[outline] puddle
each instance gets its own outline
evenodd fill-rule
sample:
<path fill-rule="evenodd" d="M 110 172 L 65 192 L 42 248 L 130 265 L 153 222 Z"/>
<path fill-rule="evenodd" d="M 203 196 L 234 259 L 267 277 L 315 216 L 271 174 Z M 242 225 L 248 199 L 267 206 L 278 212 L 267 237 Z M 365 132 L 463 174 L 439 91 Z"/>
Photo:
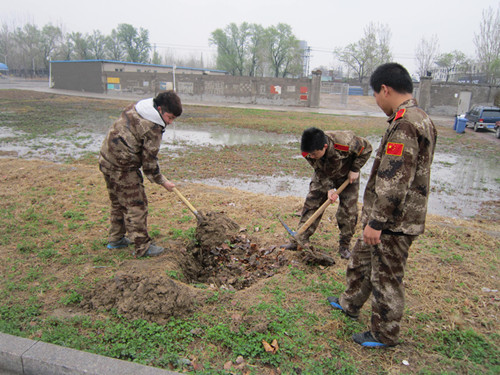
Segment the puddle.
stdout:
<path fill-rule="evenodd" d="M 0 127 L 0 155 L 16 155 L 21 158 L 39 158 L 56 162 L 61 162 L 69 157 L 77 159 L 90 152 L 98 152 L 106 135 L 101 132 L 87 132 L 77 128 L 69 129 L 59 132 L 54 137 L 39 137 L 35 139 L 27 139 L 27 133 L 20 131 L 15 131 L 7 127 Z M 222 127 L 202 125 L 198 126 L 182 126 L 177 125 L 168 127 L 163 136 L 162 143 L 164 149 L 179 150 L 186 146 L 211 146 L 218 147 L 244 144 L 248 145 L 257 144 L 283 144 L 298 141 L 293 136 L 241 129 L 234 131 Z"/>
<path fill-rule="evenodd" d="M 431 173 L 431 192 L 428 205 L 428 213 L 438 215 L 457 218 L 471 218 L 478 214 L 484 203 L 500 199 L 498 192 L 500 177 L 500 167 L 491 161 L 485 161 L 479 157 L 465 156 L 458 154 L 452 154 L 435 152 Z M 299 178 L 288 176 L 248 176 L 247 178 L 237 179 L 220 179 L 214 178 L 194 181 L 199 183 L 227 187 L 234 187 L 246 191 L 257 193 L 262 193 L 277 196 L 294 196 L 305 197 L 308 193 L 310 178 Z M 372 166 L 379 140 L 368 137 L 374 149 L 371 157 L 362 170 L 360 176 L 360 202 L 363 202 L 363 194 Z"/>
<path fill-rule="evenodd" d="M 268 144 L 280 144 L 294 142 L 298 139 L 288 135 L 282 135 L 260 131 L 254 131 L 247 129 L 237 129 L 237 131 L 232 131 L 227 128 L 215 126 L 202 125 L 198 126 L 181 126 L 175 125 L 168 128 L 164 134 L 162 143 L 168 145 L 175 145 L 180 143 L 192 145 L 211 146 L 230 146 L 243 144 L 247 145 Z"/>
<path fill-rule="evenodd" d="M 500 167 L 492 162 L 478 157 L 447 153 L 436 153 L 431 174 L 431 195 L 429 199 L 428 213 L 451 217 L 466 218 L 478 215 L 481 209 L 488 209 L 482 203 L 499 200 L 498 187 L 500 179 Z M 0 127 L 0 156 L 47 160 L 61 162 L 71 157 L 77 159 L 91 152 L 98 152 L 105 135 L 100 132 L 87 132 L 77 128 L 68 129 L 51 137 L 41 137 L 30 140 L 24 132 L 17 132 L 8 127 Z M 242 129 L 234 130 L 206 125 L 198 126 L 177 125 L 168 128 L 163 137 L 163 149 L 178 151 L 193 145 L 221 147 L 225 145 L 252 144 L 282 144 L 298 141 L 296 137 Z M 293 196 L 306 197 L 309 185 L 309 178 L 297 178 L 289 176 L 248 176 L 243 178 L 220 179 L 214 178 L 193 181 L 200 183 L 217 186 L 234 187 L 241 190 L 278 196 Z M 373 155 L 361 171 L 360 202 L 374 158 Z M 380 139 L 369 138 L 375 150 Z"/>

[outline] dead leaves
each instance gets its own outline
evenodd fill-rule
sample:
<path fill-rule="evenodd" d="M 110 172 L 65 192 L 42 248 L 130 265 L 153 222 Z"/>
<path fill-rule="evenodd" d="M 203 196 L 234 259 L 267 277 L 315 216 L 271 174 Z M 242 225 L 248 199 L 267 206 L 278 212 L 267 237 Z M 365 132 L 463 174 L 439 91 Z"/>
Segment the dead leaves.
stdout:
<path fill-rule="evenodd" d="M 274 339 L 271 344 L 270 344 L 264 340 L 262 340 L 262 343 L 264 348 L 266 352 L 270 353 L 275 354 L 279 349 L 278 343 L 276 339 Z"/>

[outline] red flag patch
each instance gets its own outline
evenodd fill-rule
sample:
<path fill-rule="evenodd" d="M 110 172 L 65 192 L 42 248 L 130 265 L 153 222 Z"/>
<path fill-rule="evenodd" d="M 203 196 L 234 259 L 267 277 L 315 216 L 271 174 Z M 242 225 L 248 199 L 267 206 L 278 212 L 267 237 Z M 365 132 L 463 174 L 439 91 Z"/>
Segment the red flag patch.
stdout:
<path fill-rule="evenodd" d="M 387 145 L 386 150 L 386 154 L 391 155 L 397 156 L 401 156 L 403 152 L 404 146 L 404 144 L 400 143 L 391 143 L 390 141 Z"/>
<path fill-rule="evenodd" d="M 396 114 L 396 115 L 394 119 L 395 120 L 397 120 L 403 117 L 405 113 L 406 109 L 400 109 Z"/>
<path fill-rule="evenodd" d="M 335 149 L 338 150 L 348 152 L 349 150 L 349 146 L 335 143 L 334 146 Z"/>
<path fill-rule="evenodd" d="M 309 154 L 309 153 L 304 151 L 303 153 L 302 151 L 302 155 L 304 158 L 308 156 Z"/>

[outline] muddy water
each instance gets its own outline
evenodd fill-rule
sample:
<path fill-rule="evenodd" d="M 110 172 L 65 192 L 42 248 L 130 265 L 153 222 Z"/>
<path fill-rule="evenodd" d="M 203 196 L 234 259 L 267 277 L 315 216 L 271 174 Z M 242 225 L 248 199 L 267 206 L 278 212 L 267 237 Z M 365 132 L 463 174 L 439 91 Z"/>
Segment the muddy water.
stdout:
<path fill-rule="evenodd" d="M 488 209 L 488 202 L 499 200 L 500 166 L 478 156 L 464 156 L 458 151 L 454 153 L 436 153 L 432 169 L 431 181 L 432 191 L 429 202 L 429 213 L 452 217 L 468 218 L 478 215 L 481 210 Z M 100 132 L 85 132 L 80 129 L 67 130 L 52 137 L 41 137 L 31 141 L 24 133 L 0 126 L 0 156 L 43 159 L 57 162 L 66 160 L 70 157 L 76 159 L 88 153 L 98 152 L 105 135 Z M 295 137 L 255 131 L 238 129 L 234 131 L 223 127 L 203 126 L 192 127 L 176 125 L 168 128 L 163 138 L 164 148 L 181 151 L 184 147 L 203 145 L 218 147 L 226 145 L 251 144 L 277 144 L 298 141 Z M 305 197 L 308 190 L 309 179 L 286 176 L 248 176 L 243 178 L 233 179 L 214 179 L 196 180 L 195 182 L 218 186 L 233 187 L 246 191 L 281 196 L 294 196 Z M 373 156 L 361 171 L 361 191 L 363 192 L 373 160 Z M 376 150 L 380 138 L 370 140 Z"/>

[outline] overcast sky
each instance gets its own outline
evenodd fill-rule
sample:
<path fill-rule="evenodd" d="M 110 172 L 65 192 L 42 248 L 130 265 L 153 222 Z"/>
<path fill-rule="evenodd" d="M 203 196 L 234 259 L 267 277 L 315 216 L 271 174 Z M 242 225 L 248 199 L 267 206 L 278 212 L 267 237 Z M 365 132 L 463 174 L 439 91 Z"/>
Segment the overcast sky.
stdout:
<path fill-rule="evenodd" d="M 363 35 L 364 28 L 371 22 L 388 25 L 392 32 L 391 44 L 394 60 L 406 66 L 410 73 L 415 73 L 414 50 L 424 36 L 428 40 L 435 34 L 438 39 L 441 53 L 459 50 L 471 57 L 476 56 L 473 41 L 474 33 L 478 33 L 483 11 L 490 7 L 496 11 L 500 5 L 500 0 L 426 0 L 412 1 L 390 0 L 320 0 L 316 1 L 282 0 L 165 0 L 161 1 L 103 0 L 72 1 L 68 0 L 16 0 L 3 2 L 1 9 L 1 22 L 11 27 L 21 26 L 29 22 L 41 27 L 49 23 L 62 27 L 65 32 L 91 33 L 95 29 L 107 35 L 122 22 L 149 30 L 150 42 L 156 45 L 159 52 L 168 47 L 176 55 L 199 55 L 203 53 L 205 62 L 213 58 L 214 47 L 210 47 L 208 41 L 212 32 L 218 28 L 224 28 L 231 23 L 239 25 L 243 22 L 256 23 L 264 27 L 285 23 L 291 26 L 294 34 L 299 40 L 305 40 L 312 49 L 310 69 L 323 65 L 330 68 L 339 64 L 333 58 L 332 49 L 358 41 Z"/>

